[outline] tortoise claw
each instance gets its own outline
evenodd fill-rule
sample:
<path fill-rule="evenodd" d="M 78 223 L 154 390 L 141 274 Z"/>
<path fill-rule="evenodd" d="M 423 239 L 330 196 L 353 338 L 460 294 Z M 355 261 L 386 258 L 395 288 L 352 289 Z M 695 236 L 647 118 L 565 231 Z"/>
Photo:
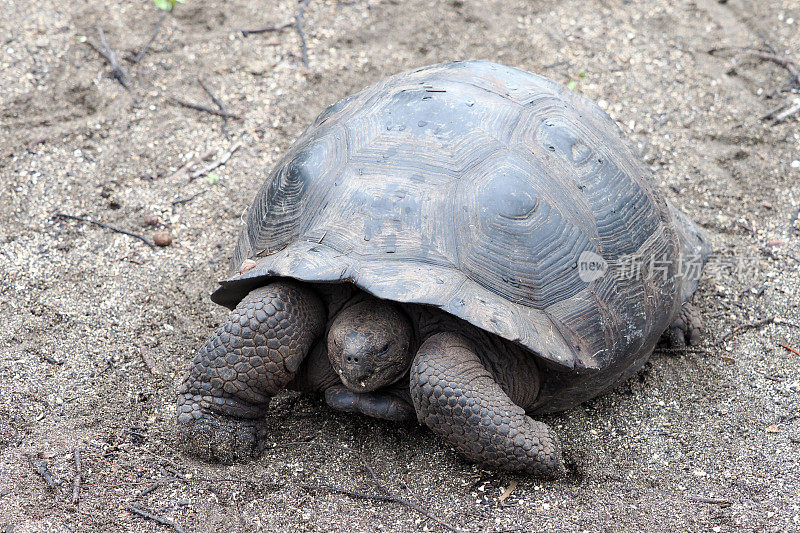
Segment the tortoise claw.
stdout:
<path fill-rule="evenodd" d="M 227 464 L 247 462 L 257 457 L 263 449 L 263 438 L 265 431 L 263 422 L 259 420 L 245 420 L 219 415 L 206 413 L 197 418 L 189 416 L 179 416 L 177 421 L 180 437 L 184 447 L 188 453 L 208 462 Z"/>
<path fill-rule="evenodd" d="M 667 341 L 670 347 L 676 349 L 681 349 L 687 346 L 694 346 L 700 343 L 702 339 L 702 322 L 699 312 L 688 302 L 683 304 L 682 309 L 670 325 L 665 335 Z"/>

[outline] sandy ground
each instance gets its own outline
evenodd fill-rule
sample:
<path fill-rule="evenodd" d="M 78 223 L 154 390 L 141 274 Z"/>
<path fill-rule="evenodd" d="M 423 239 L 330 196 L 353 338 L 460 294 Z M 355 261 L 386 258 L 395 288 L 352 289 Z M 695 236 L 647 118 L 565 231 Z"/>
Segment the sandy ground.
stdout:
<path fill-rule="evenodd" d="M 0 531 L 166 531 L 170 528 L 126 511 L 130 504 L 169 519 L 187 531 L 322 531 L 441 530 L 445 527 L 398 503 L 363 500 L 302 487 L 323 484 L 379 495 L 358 455 L 341 447 L 360 450 L 387 489 L 465 531 L 787 531 L 800 529 L 800 356 L 779 344 L 800 350 L 800 235 L 796 215 L 800 206 L 800 135 L 796 116 L 776 126 L 759 117 L 799 95 L 788 92 L 789 72 L 737 48 L 710 54 L 712 47 L 770 45 L 800 62 L 800 6 L 795 0 L 593 1 L 311 1 L 305 14 L 309 67 L 302 66 L 299 36 L 293 29 L 245 37 L 236 30 L 292 21 L 298 5 L 291 0 L 275 2 L 188 0 L 164 20 L 162 32 L 139 64 L 128 61 L 146 40 L 159 14 L 149 1 L 100 2 L 4 0 L 0 32 Z M 643 371 L 608 395 L 546 420 L 562 436 L 569 465 L 569 477 L 554 483 L 487 472 L 464 462 L 427 430 L 332 413 L 319 399 L 282 394 L 270 412 L 272 443 L 314 440 L 339 447 L 294 444 L 272 448 L 252 464 L 229 467 L 201 464 L 178 451 L 172 426 L 174 383 L 199 345 L 227 314 L 207 298 L 225 271 L 245 207 L 276 158 L 326 105 L 397 70 L 465 57 L 489 59 L 544 74 L 601 103 L 618 122 L 672 200 L 708 230 L 716 254 L 696 298 L 708 325 L 701 351 L 655 354 Z M 55 212 L 87 217 L 147 236 L 166 229 L 175 237 L 170 247 L 151 249 L 137 239 L 83 223 L 53 219 Z M 239 120 L 228 120 L 226 140 L 218 117 L 176 105 L 170 96 L 213 106 L 196 81 L 199 75 Z M 235 141 L 241 146 L 225 165 L 194 181 L 178 169 L 199 154 L 216 160 Z M 99 25 L 127 73 L 128 90 L 111 78 L 107 63 L 76 35 L 99 44 Z M 75 448 L 81 450 L 83 479 L 80 503 L 71 503 Z M 774 320 L 716 344 L 734 325 L 764 318 Z M 44 464 L 60 486 L 50 490 L 35 465 Z M 145 216 L 158 216 L 158 228 L 143 226 Z"/>

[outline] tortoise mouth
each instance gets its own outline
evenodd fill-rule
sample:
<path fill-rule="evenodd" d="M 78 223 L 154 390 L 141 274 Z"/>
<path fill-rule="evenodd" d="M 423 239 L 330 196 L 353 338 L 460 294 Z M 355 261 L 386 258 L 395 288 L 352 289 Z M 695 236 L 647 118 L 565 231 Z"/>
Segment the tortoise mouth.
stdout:
<path fill-rule="evenodd" d="M 380 386 L 376 386 L 369 384 L 365 381 L 356 382 L 352 382 L 340 374 L 340 379 L 343 385 L 349 390 L 356 393 L 368 393 L 377 390 Z"/>
<path fill-rule="evenodd" d="M 402 379 L 407 373 L 409 365 L 405 365 L 399 362 L 388 364 L 368 374 L 357 372 L 350 372 L 346 369 L 340 367 L 335 369 L 342 384 L 349 390 L 356 393 L 369 393 L 393 384 Z"/>

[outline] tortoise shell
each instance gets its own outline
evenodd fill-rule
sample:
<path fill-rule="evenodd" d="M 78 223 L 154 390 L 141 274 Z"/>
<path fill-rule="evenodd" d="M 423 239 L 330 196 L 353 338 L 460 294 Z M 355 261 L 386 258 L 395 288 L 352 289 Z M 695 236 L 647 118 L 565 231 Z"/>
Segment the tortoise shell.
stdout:
<path fill-rule="evenodd" d="M 699 272 L 681 273 L 680 257 L 685 254 L 708 254 L 707 245 L 688 219 L 668 204 L 651 182 L 650 172 L 630 151 L 613 121 L 597 106 L 560 85 L 538 75 L 488 62 L 470 61 L 434 65 L 395 75 L 348 97 L 325 110 L 274 167 L 251 205 L 232 261 L 233 273 L 212 296 L 213 301 L 232 308 L 250 290 L 276 275 L 312 282 L 350 282 L 379 298 L 435 306 L 478 327 L 526 347 L 557 370 L 605 373 L 611 379 L 642 363 L 683 302 L 694 292 Z M 589 275 L 581 268 L 589 257 L 609 266 L 638 261 L 636 275 Z"/>

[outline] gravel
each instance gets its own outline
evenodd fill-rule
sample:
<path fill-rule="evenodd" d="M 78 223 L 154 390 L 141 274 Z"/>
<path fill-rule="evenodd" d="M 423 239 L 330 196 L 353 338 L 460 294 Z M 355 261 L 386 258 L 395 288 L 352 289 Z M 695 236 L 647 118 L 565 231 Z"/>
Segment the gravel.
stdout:
<path fill-rule="evenodd" d="M 800 529 L 800 357 L 790 349 L 800 349 L 800 131 L 796 115 L 776 125 L 759 117 L 794 99 L 787 70 L 736 47 L 762 46 L 765 37 L 778 53 L 800 61 L 800 5 L 789 1 L 596 1 L 310 1 L 303 17 L 310 66 L 304 66 L 296 27 L 244 37 L 238 29 L 295 21 L 297 2 L 187 1 L 165 18 L 159 35 L 138 65 L 125 60 L 143 47 L 160 14 L 149 2 L 5 1 L 0 28 L 0 503 L 0 531 L 164 531 L 168 528 L 125 509 L 132 506 L 171 521 L 187 531 L 399 531 L 444 530 L 438 523 L 398 503 L 358 499 L 302 486 L 327 485 L 380 495 L 355 451 L 360 449 L 387 489 L 465 531 L 787 531 Z M 172 425 L 175 382 L 200 344 L 227 314 L 207 297 L 225 272 L 245 208 L 276 159 L 326 105 L 389 74 L 441 60 L 484 58 L 544 74 L 601 103 L 646 162 L 667 195 L 710 233 L 716 253 L 695 299 L 707 325 L 702 350 L 656 354 L 639 374 L 602 397 L 545 421 L 557 430 L 566 449 L 570 475 L 557 483 L 489 472 L 465 463 L 427 430 L 334 413 L 318 398 L 281 394 L 271 408 L 269 442 L 311 441 L 335 444 L 334 448 L 295 444 L 270 448 L 256 462 L 228 467 L 204 464 L 180 454 Z M 109 76 L 109 64 L 82 40 L 99 44 L 98 24 L 120 58 L 130 91 Z M 172 245 L 152 249 L 136 238 L 85 222 L 52 217 L 57 212 L 91 219 L 152 239 L 156 231 L 170 234 Z M 172 97 L 215 108 L 197 76 L 237 119 L 226 120 L 170 101 Z M 80 504 L 70 504 L 75 448 L 81 449 L 83 478 Z M 239 145 L 225 163 L 192 180 L 189 174 L 218 160 Z M 739 331 L 717 344 L 735 326 L 772 317 L 761 326 Z M 45 463 L 59 487 L 50 489 L 35 465 Z"/>

